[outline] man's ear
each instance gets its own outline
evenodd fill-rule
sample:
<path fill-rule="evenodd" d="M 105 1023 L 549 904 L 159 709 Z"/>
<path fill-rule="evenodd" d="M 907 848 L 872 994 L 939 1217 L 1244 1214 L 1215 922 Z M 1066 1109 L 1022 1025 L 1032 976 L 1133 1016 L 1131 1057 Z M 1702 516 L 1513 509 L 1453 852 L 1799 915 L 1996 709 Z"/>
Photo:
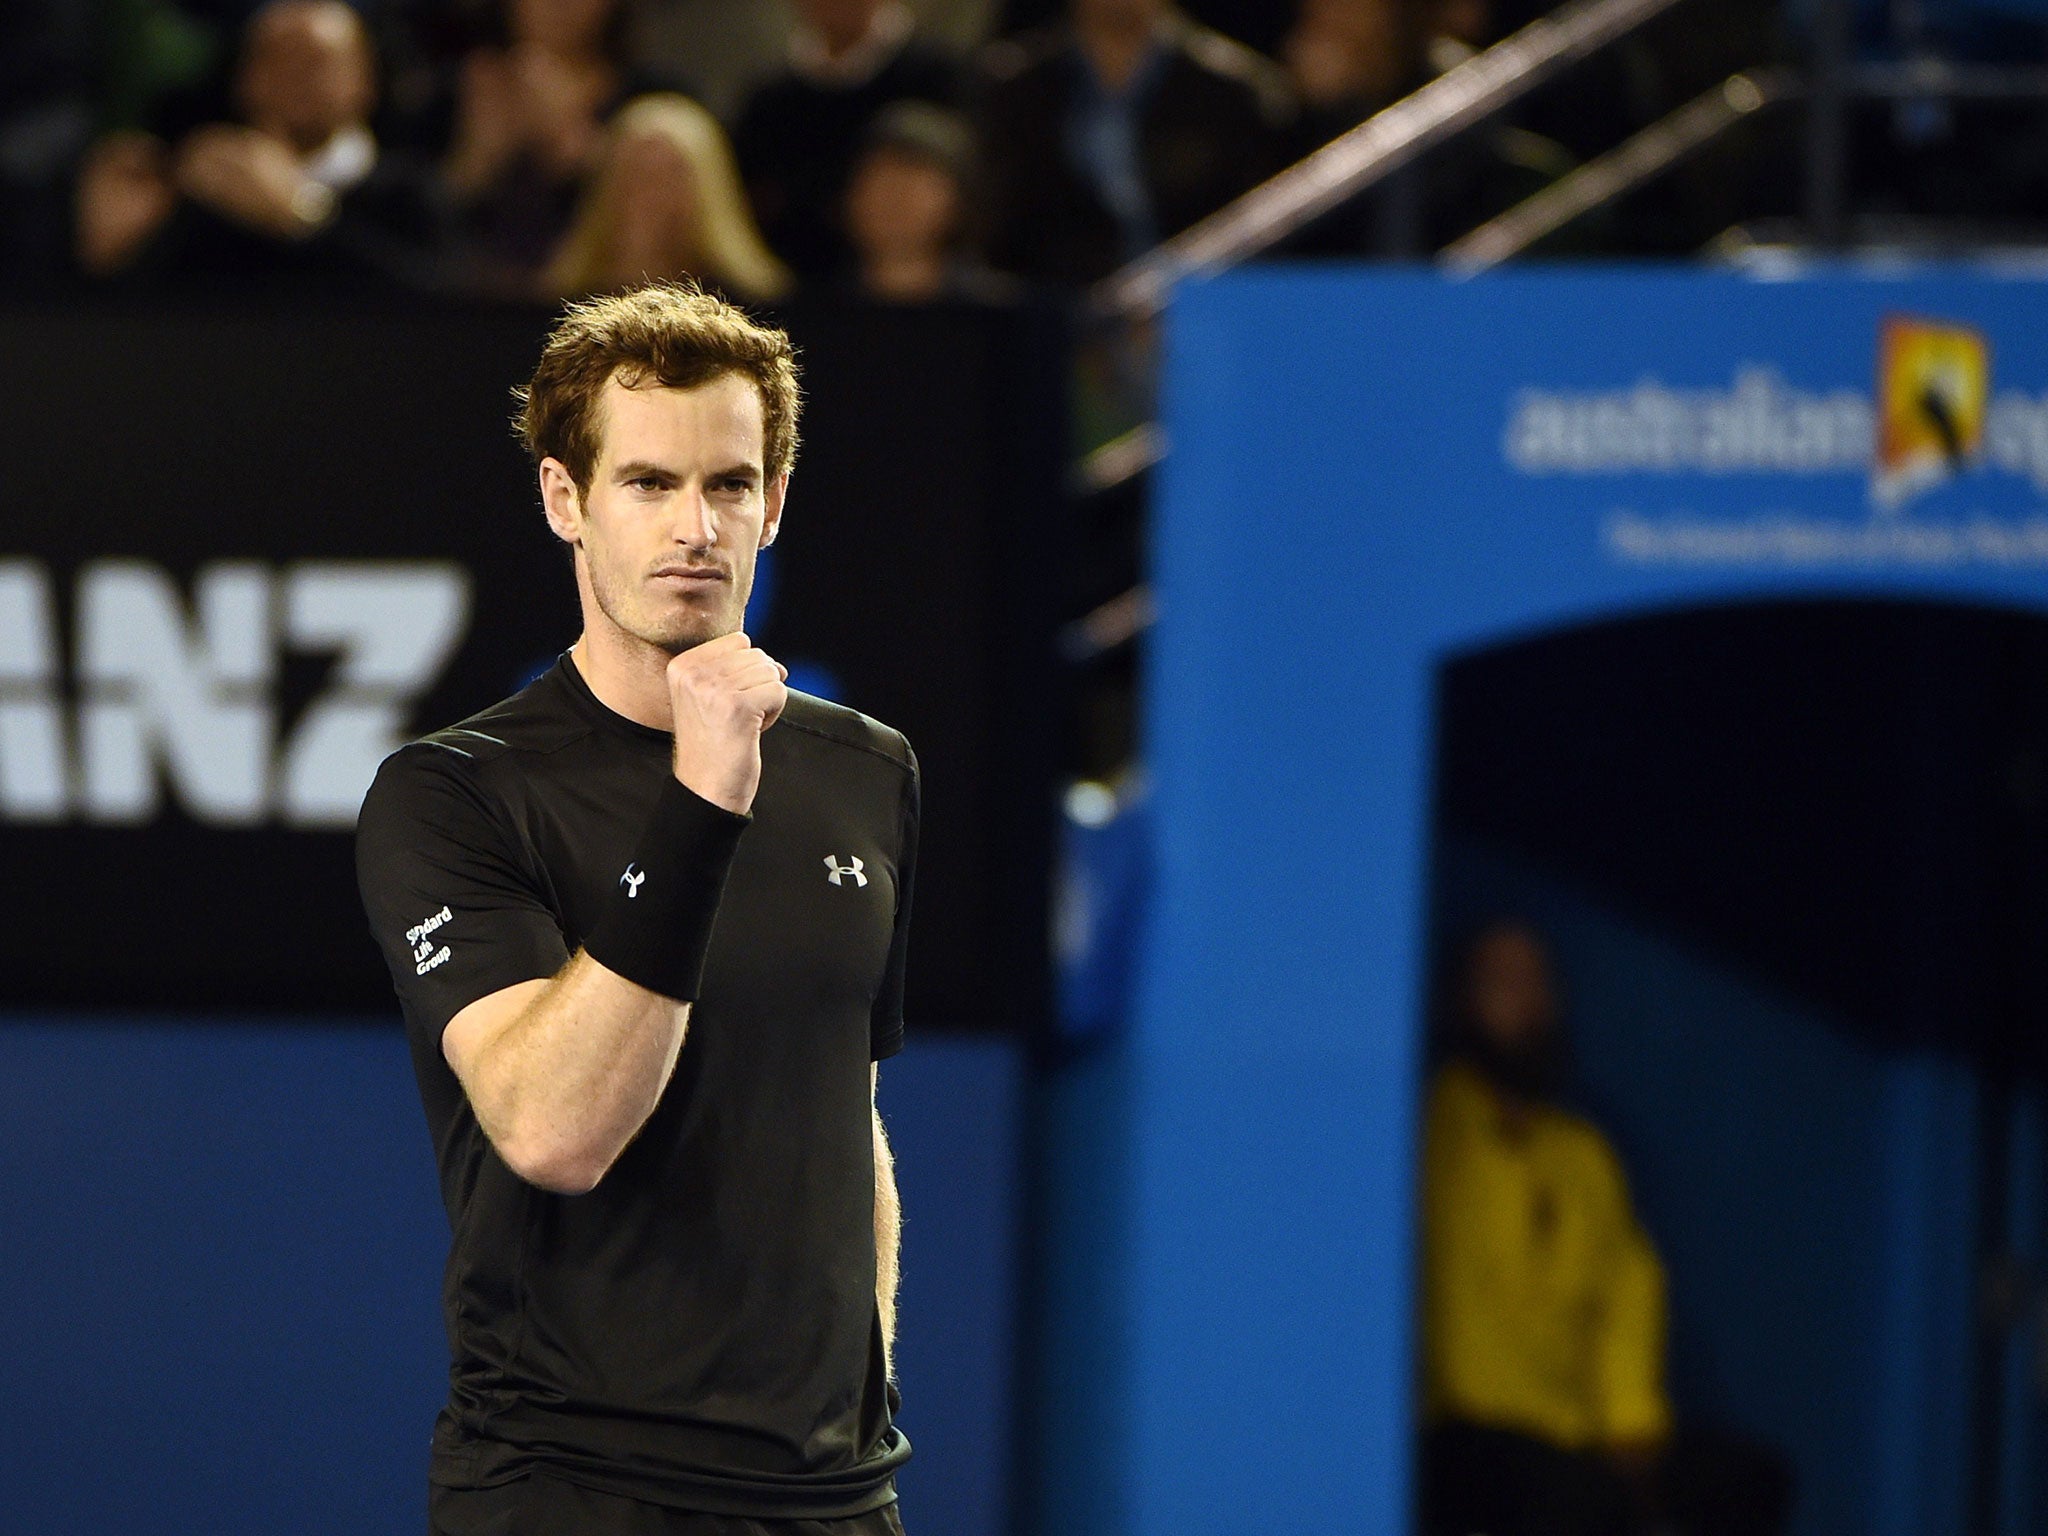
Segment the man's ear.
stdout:
<path fill-rule="evenodd" d="M 773 544 L 778 534 L 790 476 L 786 471 L 769 482 L 765 494 L 765 515 L 759 547 L 764 549 Z"/>
<path fill-rule="evenodd" d="M 567 467 L 558 459 L 547 457 L 539 465 L 539 484 L 546 520 L 556 536 L 572 546 L 580 545 L 582 539 L 583 511 L 581 496 Z"/>

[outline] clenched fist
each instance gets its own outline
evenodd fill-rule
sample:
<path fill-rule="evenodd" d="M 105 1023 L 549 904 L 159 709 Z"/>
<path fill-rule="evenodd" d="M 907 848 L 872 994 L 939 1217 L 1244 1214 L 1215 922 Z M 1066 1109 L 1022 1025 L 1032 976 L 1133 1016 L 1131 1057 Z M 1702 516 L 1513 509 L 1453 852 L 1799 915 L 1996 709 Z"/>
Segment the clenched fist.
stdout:
<path fill-rule="evenodd" d="M 750 810 L 760 782 L 762 734 L 777 720 L 787 701 L 787 669 L 756 647 L 744 633 L 735 633 L 702 643 L 673 657 L 665 668 L 674 718 L 674 771 L 679 782 L 705 800 L 743 816 Z"/>

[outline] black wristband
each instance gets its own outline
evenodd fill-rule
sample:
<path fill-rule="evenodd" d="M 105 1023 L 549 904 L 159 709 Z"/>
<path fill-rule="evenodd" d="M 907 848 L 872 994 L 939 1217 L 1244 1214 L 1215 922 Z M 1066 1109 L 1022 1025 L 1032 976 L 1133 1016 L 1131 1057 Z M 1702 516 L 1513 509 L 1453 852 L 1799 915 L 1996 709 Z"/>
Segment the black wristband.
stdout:
<path fill-rule="evenodd" d="M 617 878 L 599 918 L 584 942 L 585 951 L 613 972 L 648 989 L 678 1001 L 695 1001 L 727 873 L 741 835 L 752 819 L 710 804 L 670 776 L 632 859 Z"/>

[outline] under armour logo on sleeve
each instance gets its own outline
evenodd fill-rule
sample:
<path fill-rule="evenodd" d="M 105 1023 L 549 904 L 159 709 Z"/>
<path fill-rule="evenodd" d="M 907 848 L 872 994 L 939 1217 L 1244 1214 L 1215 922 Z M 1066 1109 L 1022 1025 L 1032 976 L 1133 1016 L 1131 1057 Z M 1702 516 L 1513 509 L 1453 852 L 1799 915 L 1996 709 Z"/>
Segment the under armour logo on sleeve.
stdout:
<path fill-rule="evenodd" d="M 851 876 L 858 888 L 865 888 L 869 882 L 864 872 L 864 862 L 857 856 L 853 856 L 848 864 L 842 866 L 834 855 L 828 854 L 822 859 L 828 871 L 828 882 L 835 886 L 843 886 L 845 876 Z"/>
<path fill-rule="evenodd" d="M 625 887 L 629 900 L 637 897 L 639 887 L 645 882 L 646 876 L 644 872 L 636 873 L 636 865 L 630 864 L 622 875 L 619 883 Z"/>

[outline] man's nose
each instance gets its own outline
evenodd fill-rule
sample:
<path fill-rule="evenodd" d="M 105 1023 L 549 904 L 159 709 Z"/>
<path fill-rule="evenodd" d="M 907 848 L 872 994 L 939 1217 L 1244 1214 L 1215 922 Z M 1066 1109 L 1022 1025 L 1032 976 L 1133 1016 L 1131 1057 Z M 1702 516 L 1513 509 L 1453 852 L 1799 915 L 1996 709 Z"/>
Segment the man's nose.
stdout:
<path fill-rule="evenodd" d="M 701 485 L 692 484 L 684 487 L 676 497 L 673 535 L 678 542 L 695 549 L 707 549 L 716 545 L 718 534 L 717 522 L 710 502 Z"/>

